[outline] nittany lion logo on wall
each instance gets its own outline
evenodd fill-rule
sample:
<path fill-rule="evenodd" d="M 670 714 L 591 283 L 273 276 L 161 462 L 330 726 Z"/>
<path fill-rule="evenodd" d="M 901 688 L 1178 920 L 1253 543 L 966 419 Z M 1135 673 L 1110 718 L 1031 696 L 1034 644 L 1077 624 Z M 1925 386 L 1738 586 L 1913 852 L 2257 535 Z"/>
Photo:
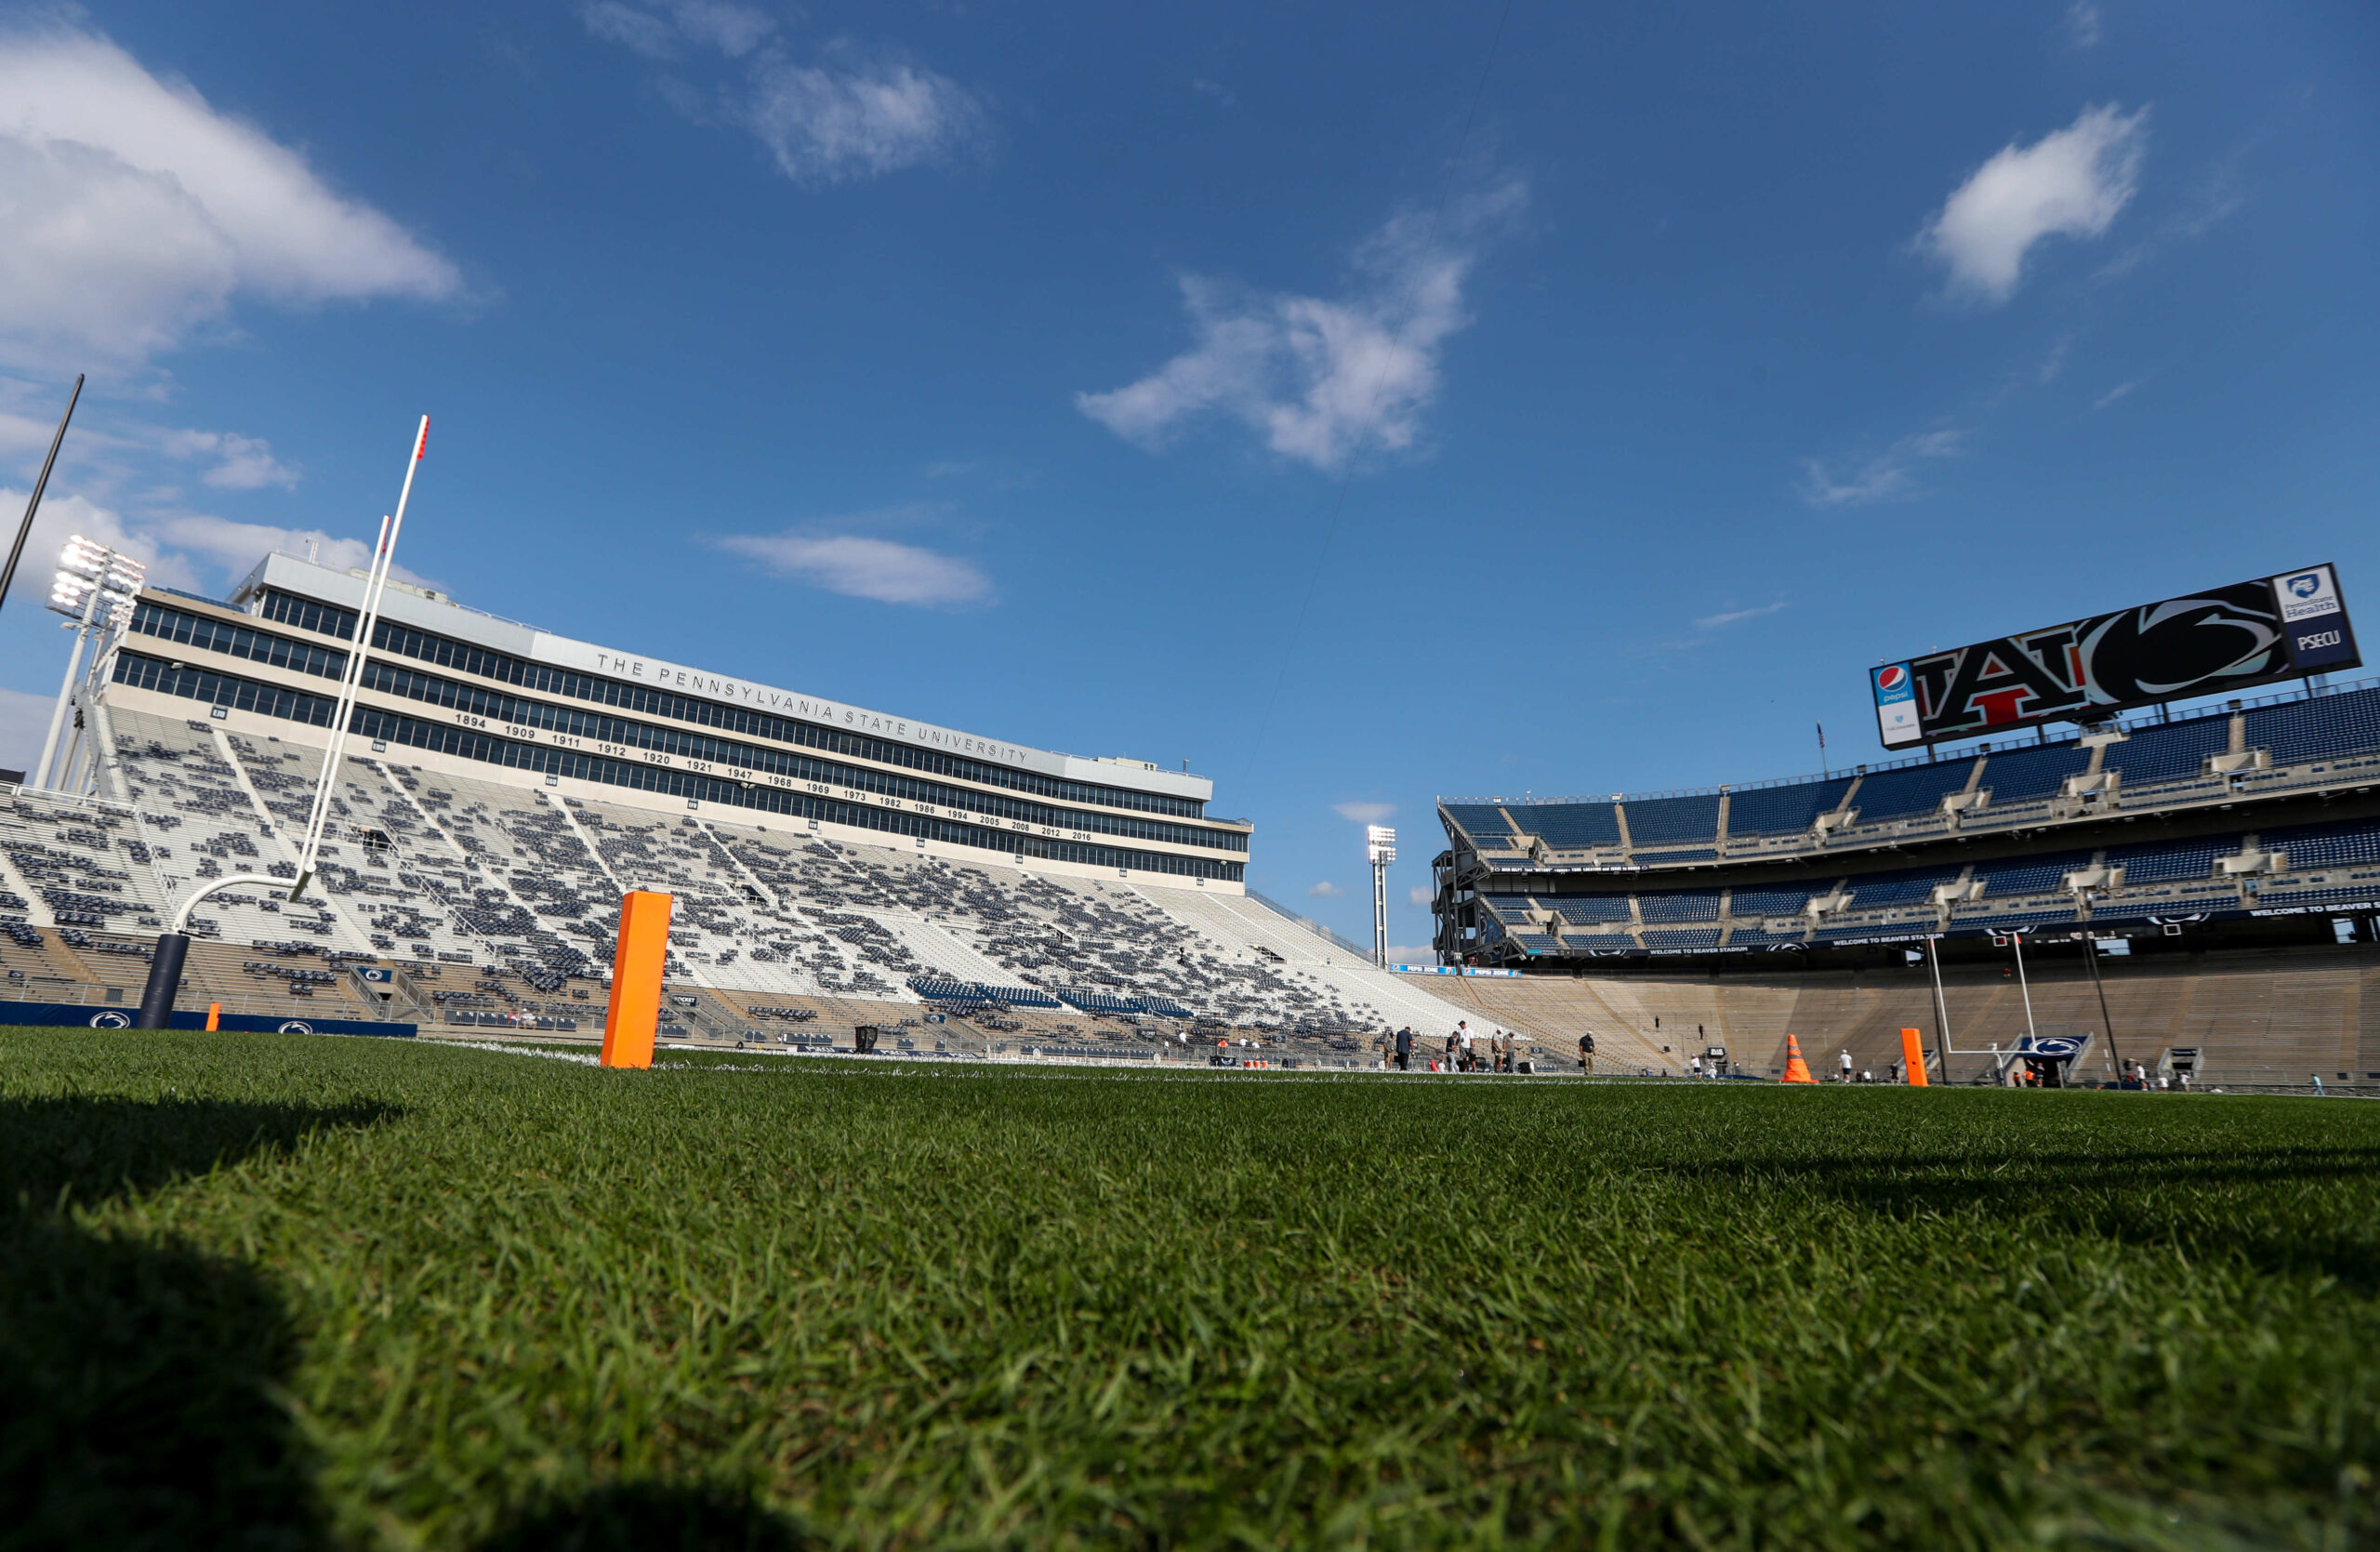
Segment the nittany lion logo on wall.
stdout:
<path fill-rule="evenodd" d="M 311 1034 L 315 1032 L 311 1024 L 304 1020 L 286 1020 L 279 1026 L 279 1032 L 287 1033 Z"/>
<path fill-rule="evenodd" d="M 130 1017 L 122 1012 L 110 1011 L 95 1015 L 89 1021 L 89 1027 L 97 1028 L 128 1028 L 132 1026 Z"/>

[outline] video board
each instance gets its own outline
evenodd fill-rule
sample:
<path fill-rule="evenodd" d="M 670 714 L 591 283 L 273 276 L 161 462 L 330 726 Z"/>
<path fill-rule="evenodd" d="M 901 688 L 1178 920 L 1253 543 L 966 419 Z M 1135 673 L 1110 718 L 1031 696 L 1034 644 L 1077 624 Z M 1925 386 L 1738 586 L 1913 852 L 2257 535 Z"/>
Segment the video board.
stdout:
<path fill-rule="evenodd" d="M 2361 666 L 2333 565 L 2325 564 L 1879 666 L 1870 671 L 1882 740 L 1889 749 L 1904 749 L 2056 721 L 2075 721 L 2158 702 L 2233 692 L 2303 675 Z"/>

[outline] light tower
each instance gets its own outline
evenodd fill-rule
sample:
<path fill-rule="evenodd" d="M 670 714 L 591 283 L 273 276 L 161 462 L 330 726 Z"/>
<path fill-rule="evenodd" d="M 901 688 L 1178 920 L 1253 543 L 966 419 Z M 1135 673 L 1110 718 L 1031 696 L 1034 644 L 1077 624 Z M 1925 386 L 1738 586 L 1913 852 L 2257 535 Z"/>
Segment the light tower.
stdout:
<path fill-rule="evenodd" d="M 1385 969 L 1388 957 L 1386 914 L 1387 906 L 1386 873 L 1388 866 L 1395 860 L 1396 831 L 1392 828 L 1373 825 L 1368 827 L 1368 852 L 1373 879 L 1374 959 L 1376 965 Z"/>
<path fill-rule="evenodd" d="M 60 763 L 55 778 L 49 774 L 74 699 L 75 679 L 92 637 L 114 632 L 129 620 L 135 599 L 145 580 L 145 567 L 136 560 L 75 534 L 61 551 L 46 607 L 68 617 L 76 636 L 39 759 L 28 780 L 35 788 L 64 788 L 66 771 L 75 763 L 71 756 Z"/>

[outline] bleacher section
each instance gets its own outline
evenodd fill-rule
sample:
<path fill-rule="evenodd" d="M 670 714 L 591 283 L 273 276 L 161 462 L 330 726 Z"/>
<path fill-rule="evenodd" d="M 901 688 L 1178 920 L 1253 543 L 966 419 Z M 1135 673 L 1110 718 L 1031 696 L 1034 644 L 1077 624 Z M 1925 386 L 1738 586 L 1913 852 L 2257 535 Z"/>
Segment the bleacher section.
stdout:
<path fill-rule="evenodd" d="M 653 887 L 675 896 L 667 975 L 696 1000 L 670 1018 L 693 1038 L 741 1038 L 760 1023 L 751 1006 L 833 1010 L 836 1024 L 899 1021 L 930 1003 L 1033 1033 L 1092 1039 L 1101 1031 L 1260 1031 L 1315 1041 L 1376 1034 L 1397 1024 L 1447 1028 L 1458 1013 L 1276 910 L 1237 894 L 1065 877 L 824 841 L 800 828 L 734 824 L 491 782 L 404 763 L 384 751 L 345 758 L 319 874 L 299 906 L 263 887 L 208 897 L 192 924 L 197 937 L 180 1004 L 233 997 L 293 1005 L 341 1001 L 354 1016 L 405 1018 L 442 1028 L 548 1028 L 601 1016 L 620 892 Z M 58 927 L 153 935 L 193 881 L 245 870 L 295 879 L 295 851 L 323 756 L 315 747 L 115 707 L 100 800 L 19 792 L 0 813 L 0 922 L 39 939 L 10 943 L 10 968 L 86 988 L 104 981 L 137 995 L 146 962 L 98 970 L 65 956 Z M 346 966 L 367 961 L 397 968 L 400 1007 L 377 1008 L 349 984 Z"/>

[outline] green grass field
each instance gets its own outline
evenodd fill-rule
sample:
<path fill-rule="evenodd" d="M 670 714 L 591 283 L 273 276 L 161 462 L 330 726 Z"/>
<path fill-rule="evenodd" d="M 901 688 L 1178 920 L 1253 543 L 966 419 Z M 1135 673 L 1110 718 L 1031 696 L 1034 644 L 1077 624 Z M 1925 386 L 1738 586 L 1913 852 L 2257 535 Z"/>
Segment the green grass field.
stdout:
<path fill-rule="evenodd" d="M 2354 1546 L 2380 1538 L 2380 1107 L 2352 1100 L 1238 1075 L 1148 1075 L 749 1060 L 617 1074 L 555 1060 L 390 1041 L 0 1029 L 0 1546 L 1512 1545 L 1516 1546 Z"/>

